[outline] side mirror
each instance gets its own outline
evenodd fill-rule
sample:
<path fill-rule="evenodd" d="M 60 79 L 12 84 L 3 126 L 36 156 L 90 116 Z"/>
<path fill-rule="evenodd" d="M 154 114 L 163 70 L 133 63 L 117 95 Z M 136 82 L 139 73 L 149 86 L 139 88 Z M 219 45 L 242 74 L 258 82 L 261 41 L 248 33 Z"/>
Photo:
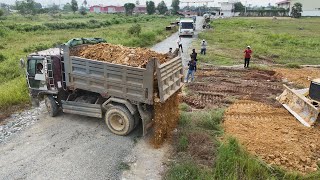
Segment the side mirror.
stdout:
<path fill-rule="evenodd" d="M 23 58 L 20 59 L 20 64 L 21 68 L 24 68 L 25 66 L 25 62 Z"/>

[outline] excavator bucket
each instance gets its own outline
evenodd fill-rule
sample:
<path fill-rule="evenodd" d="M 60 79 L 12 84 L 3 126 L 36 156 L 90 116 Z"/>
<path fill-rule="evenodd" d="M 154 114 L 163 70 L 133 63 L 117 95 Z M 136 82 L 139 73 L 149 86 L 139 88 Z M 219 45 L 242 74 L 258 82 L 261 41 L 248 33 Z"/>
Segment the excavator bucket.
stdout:
<path fill-rule="evenodd" d="M 308 97 L 309 91 L 308 87 L 307 89 L 298 89 L 300 90 L 291 89 L 285 85 L 284 84 L 285 89 L 284 91 L 277 99 L 292 115 L 304 125 L 308 127 L 311 127 L 315 123 L 318 118 L 320 111 L 319 102 L 313 100 L 309 98 Z"/>

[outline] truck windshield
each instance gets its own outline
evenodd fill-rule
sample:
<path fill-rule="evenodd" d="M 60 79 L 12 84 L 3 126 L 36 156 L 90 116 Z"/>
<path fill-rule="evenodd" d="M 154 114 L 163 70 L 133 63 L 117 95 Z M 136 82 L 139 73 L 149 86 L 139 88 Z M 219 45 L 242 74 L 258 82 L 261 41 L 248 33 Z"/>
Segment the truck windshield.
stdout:
<path fill-rule="evenodd" d="M 35 76 L 35 74 L 40 73 L 42 73 L 43 67 L 43 60 L 39 60 L 32 59 L 28 60 L 28 67 L 27 69 L 29 76 Z"/>
<path fill-rule="evenodd" d="M 182 22 L 181 25 L 181 29 L 193 29 L 193 23 L 191 22 Z"/>

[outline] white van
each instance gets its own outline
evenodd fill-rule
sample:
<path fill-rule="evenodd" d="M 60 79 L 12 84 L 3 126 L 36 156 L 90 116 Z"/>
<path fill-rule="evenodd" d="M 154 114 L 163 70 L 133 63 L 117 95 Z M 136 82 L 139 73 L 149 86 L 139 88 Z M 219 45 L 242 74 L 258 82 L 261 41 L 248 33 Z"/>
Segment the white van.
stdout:
<path fill-rule="evenodd" d="M 179 30 L 178 34 L 182 36 L 193 36 L 194 34 L 195 29 L 195 25 L 193 19 L 191 18 L 187 18 L 189 19 L 181 19 L 179 23 Z"/>

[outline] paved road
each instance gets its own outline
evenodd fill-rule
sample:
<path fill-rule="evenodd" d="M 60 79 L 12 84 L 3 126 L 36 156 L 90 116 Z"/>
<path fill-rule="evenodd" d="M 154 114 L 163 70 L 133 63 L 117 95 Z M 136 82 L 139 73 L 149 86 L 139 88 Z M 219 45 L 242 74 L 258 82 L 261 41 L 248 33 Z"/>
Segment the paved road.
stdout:
<path fill-rule="evenodd" d="M 92 118 L 82 116 L 67 114 L 61 114 L 57 117 L 53 118 L 49 117 L 44 109 L 40 109 L 40 115 L 36 116 L 37 121 L 32 125 L 15 134 L 10 136 L 4 143 L 0 143 L 0 179 L 75 179 L 119 179 L 121 170 L 120 165 L 126 155 L 130 154 L 133 147 L 135 139 L 142 134 L 141 126 L 128 136 L 124 137 L 115 135 L 110 132 L 102 119 Z M 167 52 L 169 47 L 175 47 L 178 35 L 175 33 L 164 41 L 154 46 L 153 49 L 159 52 Z M 183 56 L 184 62 L 188 62 L 188 55 L 187 50 L 194 38 L 183 38 L 184 51 Z M 203 19 L 198 18 L 198 22 Z M 199 28 L 201 23 L 197 23 Z"/>
<path fill-rule="evenodd" d="M 192 42 L 198 38 L 198 33 L 201 32 L 203 23 L 203 17 L 199 17 L 198 15 L 196 23 L 196 30 L 195 34 L 192 38 L 190 37 L 182 37 L 182 41 L 183 45 L 184 53 L 182 53 L 183 65 L 186 66 L 187 66 L 188 61 L 190 60 L 190 56 L 189 56 L 191 52 L 189 51 L 188 53 L 188 49 L 190 49 Z M 168 52 L 169 48 L 171 47 L 174 49 L 178 47 L 177 43 L 178 37 L 178 33 L 179 32 L 175 33 L 163 41 L 153 46 L 151 49 L 156 51 L 159 52 L 164 53 Z M 201 43 L 200 41 L 199 44 Z"/>
<path fill-rule="evenodd" d="M 128 154 L 133 147 L 134 143 L 133 138 L 139 134 L 141 130 L 137 130 L 127 137 L 117 136 L 109 132 L 105 124 L 102 119 L 92 118 L 82 116 L 67 114 L 62 114 L 55 118 L 49 117 L 45 111 L 39 117 L 40 120 L 35 124 L 9 139 L 6 144 L 0 144 L 0 179 L 117 179 L 121 170 L 119 166 L 126 154 Z"/>

